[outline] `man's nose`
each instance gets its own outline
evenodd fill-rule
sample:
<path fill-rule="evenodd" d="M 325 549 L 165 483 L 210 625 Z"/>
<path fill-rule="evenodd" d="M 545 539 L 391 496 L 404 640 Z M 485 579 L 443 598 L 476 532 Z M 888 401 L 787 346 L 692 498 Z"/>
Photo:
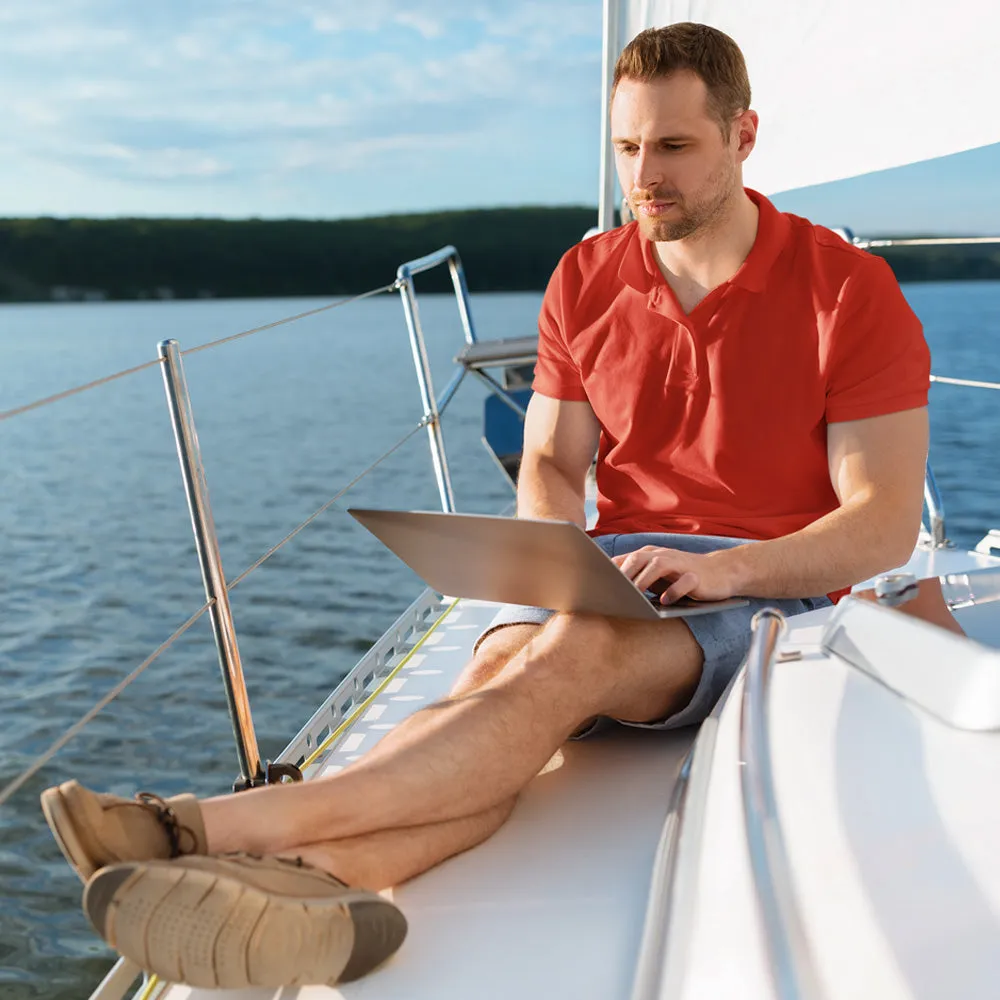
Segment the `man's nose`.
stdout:
<path fill-rule="evenodd" d="M 656 157 L 645 148 L 641 148 L 636 156 L 633 180 L 634 187 L 641 190 L 649 190 L 655 188 L 662 179 Z"/>

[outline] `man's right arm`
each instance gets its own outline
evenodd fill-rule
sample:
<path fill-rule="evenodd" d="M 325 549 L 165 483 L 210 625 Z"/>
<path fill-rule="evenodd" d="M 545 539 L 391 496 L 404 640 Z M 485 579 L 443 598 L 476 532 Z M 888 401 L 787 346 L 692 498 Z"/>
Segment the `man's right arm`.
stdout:
<path fill-rule="evenodd" d="M 525 420 L 523 454 L 518 478 L 517 501 L 517 515 L 521 518 L 569 520 L 585 528 L 584 497 L 586 476 L 597 450 L 601 427 L 589 403 L 554 399 L 534 392 L 529 403 Z"/>

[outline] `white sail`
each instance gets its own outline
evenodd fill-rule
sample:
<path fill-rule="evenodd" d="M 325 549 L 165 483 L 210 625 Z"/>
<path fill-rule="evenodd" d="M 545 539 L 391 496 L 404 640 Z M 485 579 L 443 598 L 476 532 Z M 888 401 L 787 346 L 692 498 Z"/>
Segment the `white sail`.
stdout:
<path fill-rule="evenodd" d="M 986 0 L 953 0 L 946 4 L 921 0 L 770 0 L 766 5 L 745 0 L 619 0 L 616 28 L 621 47 L 643 28 L 693 20 L 719 27 L 735 39 L 746 55 L 755 109 L 761 115 L 758 144 L 745 167 L 746 184 L 767 194 L 845 178 L 1000 142 L 1000 117 L 996 110 L 1000 72 L 996 49 L 1000 30 L 1000 5 Z"/>

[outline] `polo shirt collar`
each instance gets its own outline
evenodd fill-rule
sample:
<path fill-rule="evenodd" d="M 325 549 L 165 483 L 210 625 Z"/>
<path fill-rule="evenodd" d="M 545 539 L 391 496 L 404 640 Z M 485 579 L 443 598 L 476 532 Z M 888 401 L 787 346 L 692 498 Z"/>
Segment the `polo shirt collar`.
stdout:
<path fill-rule="evenodd" d="M 629 224 L 634 228 L 634 232 L 627 242 L 618 273 L 619 278 L 628 286 L 643 294 L 647 294 L 657 285 L 665 281 L 652 255 L 652 244 L 641 236 L 636 221 Z"/>
<path fill-rule="evenodd" d="M 777 210 L 766 197 L 750 189 L 745 189 L 748 196 L 757 205 L 759 213 L 757 234 L 749 255 L 729 283 L 753 291 L 761 291 L 765 286 L 767 274 L 786 243 L 791 226 L 788 217 Z M 625 284 L 646 295 L 665 281 L 653 256 L 652 244 L 638 233 L 638 223 L 631 223 L 636 227 L 635 238 L 630 239 L 619 269 L 619 277 Z"/>
<path fill-rule="evenodd" d="M 757 206 L 759 211 L 757 235 L 750 252 L 742 265 L 730 281 L 731 284 L 747 288 L 752 291 L 761 291 L 765 286 L 768 273 L 787 242 L 792 224 L 786 215 L 778 211 L 766 197 L 750 189 L 745 189 L 748 196 Z"/>

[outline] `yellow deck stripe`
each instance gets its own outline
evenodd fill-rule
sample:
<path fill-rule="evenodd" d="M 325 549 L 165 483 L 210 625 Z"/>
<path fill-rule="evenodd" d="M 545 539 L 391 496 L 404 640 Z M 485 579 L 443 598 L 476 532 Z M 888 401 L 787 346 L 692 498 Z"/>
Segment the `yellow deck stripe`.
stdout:
<path fill-rule="evenodd" d="M 420 649 L 423 644 L 452 611 L 460 600 L 456 598 L 445 610 L 401 661 L 392 670 L 373 691 L 336 730 L 329 734 L 321 744 L 299 767 L 303 771 L 313 764 L 318 758 L 370 705 L 383 690 L 386 686 Z"/>
<path fill-rule="evenodd" d="M 154 974 L 149 976 L 145 984 L 132 1000 L 150 1000 L 157 988 L 161 984 L 158 976 Z"/>

